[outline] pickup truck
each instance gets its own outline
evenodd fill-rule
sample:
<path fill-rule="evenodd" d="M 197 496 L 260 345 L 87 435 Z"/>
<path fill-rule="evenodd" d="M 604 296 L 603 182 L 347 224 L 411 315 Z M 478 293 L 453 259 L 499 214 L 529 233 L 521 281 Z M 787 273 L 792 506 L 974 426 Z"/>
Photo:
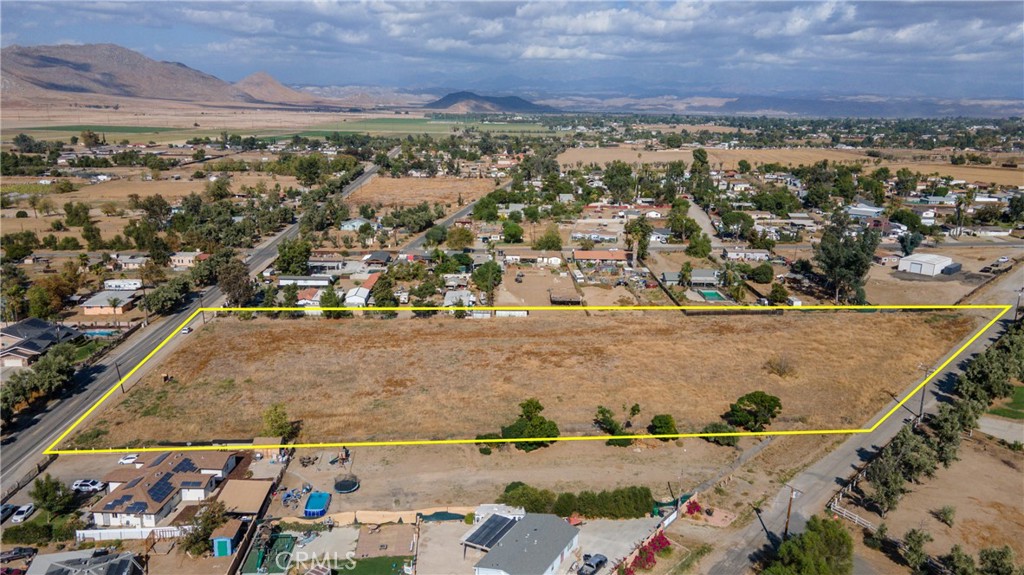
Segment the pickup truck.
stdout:
<path fill-rule="evenodd" d="M 607 557 L 601 554 L 597 554 L 593 555 L 584 555 L 584 564 L 578 569 L 577 574 L 580 575 L 595 575 L 608 561 Z"/>
<path fill-rule="evenodd" d="M 6 563 L 17 560 L 31 558 L 39 551 L 35 548 L 25 547 L 15 547 L 0 554 L 0 563 Z"/>

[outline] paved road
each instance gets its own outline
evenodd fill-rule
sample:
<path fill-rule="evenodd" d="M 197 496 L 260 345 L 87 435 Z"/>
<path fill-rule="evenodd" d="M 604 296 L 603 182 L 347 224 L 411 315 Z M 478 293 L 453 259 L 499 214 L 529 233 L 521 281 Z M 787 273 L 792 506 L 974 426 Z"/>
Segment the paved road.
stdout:
<path fill-rule="evenodd" d="M 434 225 L 440 225 L 446 227 L 450 227 L 454 222 L 467 216 L 471 213 L 477 200 L 474 200 L 464 206 L 458 211 L 444 219 L 436 222 Z M 408 250 L 417 249 L 422 249 L 426 240 L 426 232 L 424 232 L 406 246 L 404 249 Z M 506 189 L 511 186 L 512 182 L 511 180 L 496 189 Z"/>
<path fill-rule="evenodd" d="M 828 501 L 848 477 L 894 436 L 904 424 L 904 419 L 913 416 L 919 405 L 919 396 L 915 396 L 907 404 L 911 409 L 897 412 L 870 434 L 852 435 L 837 448 L 793 478 L 788 484 L 804 493 L 793 502 L 790 532 L 801 532 L 807 521 L 813 514 L 823 514 Z M 783 532 L 790 489 L 784 487 L 762 506 L 760 519 L 718 542 L 714 555 L 705 560 L 709 574 L 734 575 L 749 571 L 752 557 L 770 544 L 778 544 Z M 967 361 L 986 349 L 1005 331 L 1012 318 L 1013 310 L 989 329 L 965 351 L 964 355 L 938 374 L 926 390 L 925 411 L 934 412 L 939 401 L 952 389 L 953 383 Z M 1023 279 L 1022 274 L 1017 270 L 998 281 L 974 303 L 995 303 L 1014 304 Z M 871 425 L 896 404 L 894 400 L 865 424 Z M 902 398 L 916 386 L 917 382 L 903 391 Z"/>
<path fill-rule="evenodd" d="M 195 294 L 187 306 L 173 315 L 158 319 L 134 334 L 124 343 L 96 364 L 77 373 L 74 393 L 51 404 L 33 416 L 31 420 L 19 422 L 18 427 L 6 440 L 2 448 L 3 463 L 0 472 L 0 483 L 7 485 L 16 480 L 41 458 L 41 452 L 119 380 L 118 371 L 123 375 L 135 366 L 180 325 L 199 307 L 214 307 L 220 304 L 223 294 L 217 286 L 211 286 L 201 294 Z M 256 275 L 277 258 L 277 246 L 282 240 L 299 235 L 298 223 L 289 226 L 277 235 L 248 251 L 246 261 L 251 274 Z M 371 165 L 341 193 L 344 198 L 369 181 L 377 171 L 377 166 Z M 149 362 L 127 382 L 129 386 L 145 375 L 156 362 Z M 169 352 L 176 340 L 172 339 L 165 348 Z M 201 321 L 198 317 L 193 323 Z"/>

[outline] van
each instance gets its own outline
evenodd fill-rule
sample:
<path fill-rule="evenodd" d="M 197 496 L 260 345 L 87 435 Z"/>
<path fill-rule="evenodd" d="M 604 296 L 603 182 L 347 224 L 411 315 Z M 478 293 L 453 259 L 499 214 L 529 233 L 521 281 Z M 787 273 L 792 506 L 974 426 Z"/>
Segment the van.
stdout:
<path fill-rule="evenodd" d="M 797 307 L 802 306 L 802 301 L 799 299 L 795 297 L 789 296 L 791 297 L 787 297 L 787 305 Z"/>

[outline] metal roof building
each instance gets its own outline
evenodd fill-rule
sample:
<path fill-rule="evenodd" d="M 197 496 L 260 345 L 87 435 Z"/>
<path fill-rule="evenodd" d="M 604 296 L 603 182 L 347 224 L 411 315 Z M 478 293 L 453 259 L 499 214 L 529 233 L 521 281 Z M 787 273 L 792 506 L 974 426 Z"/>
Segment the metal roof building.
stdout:
<path fill-rule="evenodd" d="M 579 530 L 569 524 L 563 519 L 551 514 L 528 514 L 518 521 L 498 540 L 491 545 L 488 552 L 474 567 L 474 575 L 552 575 L 557 572 L 565 560 L 570 558 L 579 545 Z"/>

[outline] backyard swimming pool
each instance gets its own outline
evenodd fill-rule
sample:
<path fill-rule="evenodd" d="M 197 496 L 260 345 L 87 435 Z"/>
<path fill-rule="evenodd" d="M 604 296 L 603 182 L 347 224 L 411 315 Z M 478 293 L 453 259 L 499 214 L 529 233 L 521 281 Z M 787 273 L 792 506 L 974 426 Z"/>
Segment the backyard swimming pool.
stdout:
<path fill-rule="evenodd" d="M 304 513 L 304 517 L 309 518 L 317 518 L 325 515 L 330 504 L 331 497 L 330 493 L 317 491 L 310 494 L 305 507 Z"/>
<path fill-rule="evenodd" d="M 727 301 L 727 298 L 717 290 L 699 290 L 700 295 L 707 301 L 712 302 L 720 302 Z"/>

